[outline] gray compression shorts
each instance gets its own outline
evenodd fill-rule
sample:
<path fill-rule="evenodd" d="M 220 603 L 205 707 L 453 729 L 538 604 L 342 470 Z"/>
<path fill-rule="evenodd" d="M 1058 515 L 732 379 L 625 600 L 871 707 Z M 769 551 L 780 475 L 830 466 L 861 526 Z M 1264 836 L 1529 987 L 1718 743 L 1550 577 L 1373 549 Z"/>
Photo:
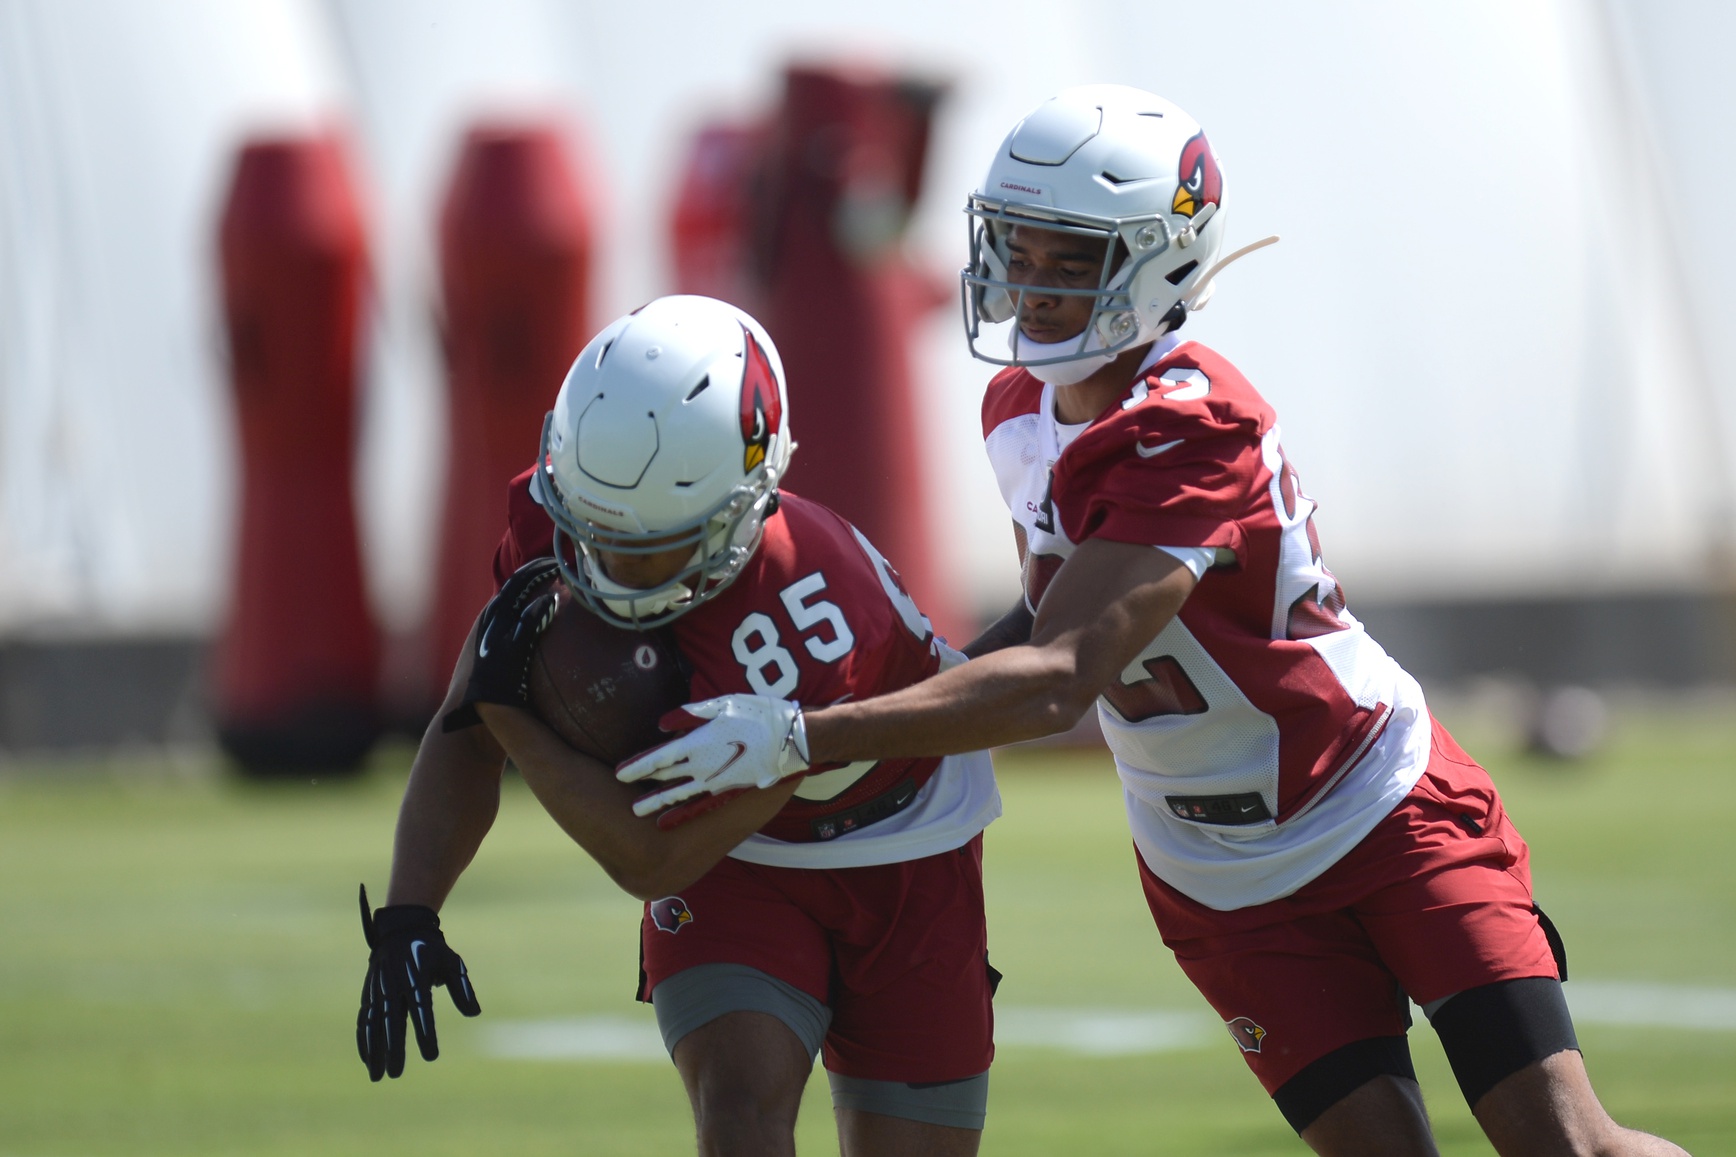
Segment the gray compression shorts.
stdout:
<path fill-rule="evenodd" d="M 664 1044 L 671 1054 L 682 1037 L 720 1017 L 736 1011 L 760 1012 L 777 1018 L 794 1033 L 810 1057 L 817 1057 L 831 1022 L 831 1010 L 812 996 L 760 970 L 739 964 L 715 963 L 688 968 L 658 983 L 651 996 Z M 988 1072 L 950 1082 L 913 1084 L 828 1074 L 834 1106 L 943 1126 L 979 1130 L 984 1126 L 988 1093 Z"/>
<path fill-rule="evenodd" d="M 837 1108 L 868 1112 L 930 1124 L 981 1131 L 984 1127 L 989 1084 L 989 1072 L 955 1081 L 917 1084 L 850 1077 L 828 1072 L 833 1101 Z"/>
<path fill-rule="evenodd" d="M 665 1046 L 672 1056 L 677 1043 L 689 1033 L 726 1014 L 739 1011 L 761 1012 L 776 1017 L 792 1030 L 812 1059 L 818 1055 L 831 1021 L 831 1009 L 807 993 L 758 969 L 734 963 L 711 963 L 685 969 L 661 981 L 652 992 L 652 1001 Z"/>

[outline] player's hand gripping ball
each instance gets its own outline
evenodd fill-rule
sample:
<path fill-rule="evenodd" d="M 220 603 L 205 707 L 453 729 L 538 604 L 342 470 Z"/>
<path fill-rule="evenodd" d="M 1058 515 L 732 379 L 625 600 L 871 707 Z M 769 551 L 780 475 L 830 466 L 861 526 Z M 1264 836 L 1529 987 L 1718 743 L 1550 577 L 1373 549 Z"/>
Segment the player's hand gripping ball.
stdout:
<path fill-rule="evenodd" d="M 467 1017 L 479 1016 L 481 1010 L 461 957 L 446 945 L 436 912 L 422 905 L 391 905 L 371 913 L 364 884 L 359 895 L 364 936 L 371 950 L 357 1023 L 357 1048 L 373 1082 L 384 1076 L 398 1078 L 404 1070 L 406 1019 L 413 1025 L 421 1055 L 430 1062 L 438 1057 L 432 988 L 445 985 L 457 1009 Z"/>
<path fill-rule="evenodd" d="M 558 568 L 553 558 L 544 556 L 528 561 L 511 576 L 485 608 L 479 620 L 472 657 L 472 669 L 461 706 L 448 713 L 441 726 L 449 733 L 481 722 L 474 705 L 484 702 L 522 708 L 528 707 L 531 668 L 539 640 L 559 606 Z"/>
<path fill-rule="evenodd" d="M 638 799 L 633 811 L 641 817 L 704 794 L 715 795 L 750 788 L 766 788 L 809 767 L 807 738 L 799 705 L 789 701 L 754 695 L 734 694 L 707 700 L 669 713 L 659 723 L 665 731 L 686 730 L 684 734 L 619 766 L 616 778 L 629 783 L 649 778 L 674 785 Z"/>

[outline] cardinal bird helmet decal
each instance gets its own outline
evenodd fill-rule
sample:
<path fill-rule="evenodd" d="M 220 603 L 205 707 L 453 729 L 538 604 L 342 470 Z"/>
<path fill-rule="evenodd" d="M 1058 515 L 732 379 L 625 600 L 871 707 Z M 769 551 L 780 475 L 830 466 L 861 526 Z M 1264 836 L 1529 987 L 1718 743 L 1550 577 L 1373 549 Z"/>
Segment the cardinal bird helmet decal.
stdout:
<path fill-rule="evenodd" d="M 769 360 L 752 333 L 743 326 L 745 368 L 740 399 L 740 428 L 745 447 L 744 456 L 744 470 L 751 471 L 765 461 L 772 439 L 779 431 L 782 419 L 782 406 L 776 378 Z"/>
<path fill-rule="evenodd" d="M 1173 212 L 1192 218 L 1207 204 L 1219 205 L 1222 194 L 1222 177 L 1215 156 L 1202 130 L 1192 136 L 1183 147 L 1178 164 L 1179 183 L 1173 198 L 1171 207 Z"/>

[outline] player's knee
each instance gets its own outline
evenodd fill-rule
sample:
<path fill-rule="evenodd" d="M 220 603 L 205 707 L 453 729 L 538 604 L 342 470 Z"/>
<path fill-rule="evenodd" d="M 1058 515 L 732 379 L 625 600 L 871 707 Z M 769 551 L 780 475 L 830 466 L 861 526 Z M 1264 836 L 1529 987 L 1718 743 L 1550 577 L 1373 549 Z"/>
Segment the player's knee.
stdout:
<path fill-rule="evenodd" d="M 793 1132 L 805 1081 L 780 1066 L 746 1064 L 720 1056 L 714 1062 L 697 1065 L 688 1084 L 701 1154 L 778 1153 L 793 1151 Z"/>
<path fill-rule="evenodd" d="M 793 1153 L 795 1123 L 800 1101 L 800 1087 L 793 1090 L 724 1079 L 713 1083 L 701 1082 L 696 1092 L 693 1108 L 700 1153 L 711 1155 Z"/>
<path fill-rule="evenodd" d="M 792 1131 L 808 1073 L 788 1063 L 751 1063 L 740 1054 L 719 1051 L 689 1067 L 688 1082 L 696 1123 L 701 1134 L 723 1137 L 774 1136 Z"/>
<path fill-rule="evenodd" d="M 745 966 L 713 963 L 680 972 L 660 983 L 652 993 L 659 1024 L 689 1091 L 702 1154 L 793 1153 L 793 1131 L 803 1089 L 828 1018 L 823 1005 L 776 979 Z"/>

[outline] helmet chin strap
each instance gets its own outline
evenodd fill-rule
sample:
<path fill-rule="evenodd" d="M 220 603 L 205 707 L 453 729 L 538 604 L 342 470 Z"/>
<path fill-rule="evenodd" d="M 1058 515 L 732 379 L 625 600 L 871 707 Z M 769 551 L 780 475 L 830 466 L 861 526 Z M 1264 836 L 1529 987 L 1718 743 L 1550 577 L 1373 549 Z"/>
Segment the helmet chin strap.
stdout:
<path fill-rule="evenodd" d="M 1009 335 L 1009 346 L 1015 359 L 1041 360 L 1075 353 L 1079 355 L 1071 360 L 1042 365 L 1025 366 L 1026 370 L 1040 381 L 1059 386 L 1069 386 L 1082 381 L 1113 361 L 1117 355 L 1106 353 L 1091 354 L 1103 348 L 1103 342 L 1095 326 L 1089 328 L 1082 343 L 1078 336 L 1053 343 L 1037 342 L 1023 335 L 1015 322 Z"/>

